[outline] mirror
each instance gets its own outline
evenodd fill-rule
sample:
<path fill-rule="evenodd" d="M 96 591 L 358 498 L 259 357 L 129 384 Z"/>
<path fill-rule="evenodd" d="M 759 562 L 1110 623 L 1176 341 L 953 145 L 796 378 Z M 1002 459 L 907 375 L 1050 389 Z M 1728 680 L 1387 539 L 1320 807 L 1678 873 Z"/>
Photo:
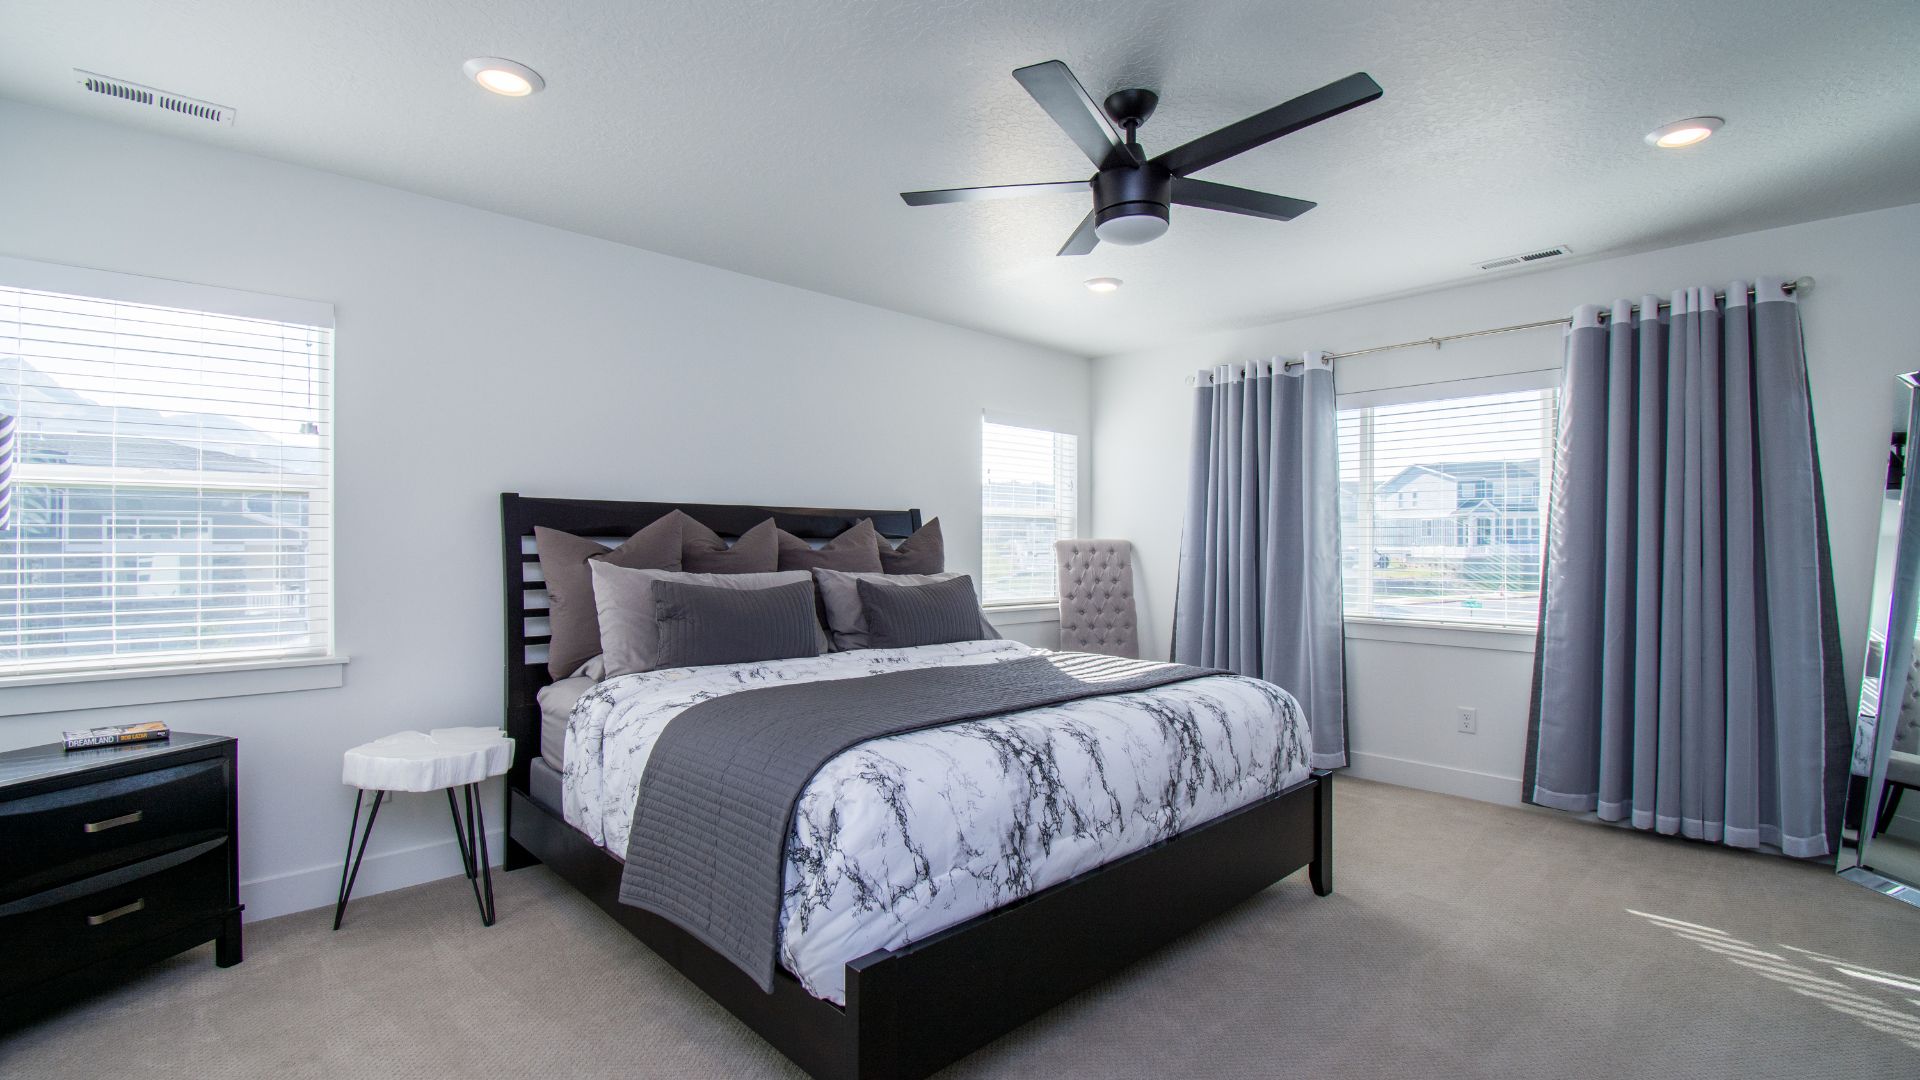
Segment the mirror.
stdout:
<path fill-rule="evenodd" d="M 1900 397 L 1891 438 L 1867 646 L 1855 726 L 1854 749 L 1839 865 L 1841 875 L 1920 907 L 1920 705 L 1920 651 L 1915 648 L 1920 632 L 1920 479 L 1907 466 L 1907 434 L 1920 429 L 1920 371 L 1900 377 Z"/>

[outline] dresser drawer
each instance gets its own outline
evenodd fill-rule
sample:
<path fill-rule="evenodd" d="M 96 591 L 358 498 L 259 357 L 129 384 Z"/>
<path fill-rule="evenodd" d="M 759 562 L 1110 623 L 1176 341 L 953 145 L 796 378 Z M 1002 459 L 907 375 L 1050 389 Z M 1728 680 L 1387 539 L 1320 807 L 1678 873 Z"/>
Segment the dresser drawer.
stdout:
<path fill-rule="evenodd" d="M 229 860 L 223 838 L 122 868 L 0 906 L 0 955 L 8 958 L 0 968 L 0 992 L 14 991 L 106 958 L 131 944 L 204 920 L 209 922 L 229 912 Z"/>
<path fill-rule="evenodd" d="M 0 897 L 9 898 L 165 850 L 170 839 L 191 840 L 191 833 L 219 834 L 228 828 L 227 763 L 223 758 L 190 762 L 0 803 L 0 863 L 6 879 L 0 882 Z"/>

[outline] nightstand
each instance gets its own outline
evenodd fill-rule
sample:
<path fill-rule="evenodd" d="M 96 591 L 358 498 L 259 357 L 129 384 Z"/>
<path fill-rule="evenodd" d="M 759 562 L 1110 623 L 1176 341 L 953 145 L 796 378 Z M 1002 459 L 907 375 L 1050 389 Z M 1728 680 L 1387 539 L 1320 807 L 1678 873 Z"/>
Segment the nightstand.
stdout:
<path fill-rule="evenodd" d="M 216 942 L 215 961 L 224 968 L 242 959 L 241 906 L 238 901 L 236 741 L 228 737 L 176 732 L 165 742 L 67 751 L 57 744 L 0 753 L 0 959 L 0 1026 L 30 1011 L 133 969 L 208 941 Z"/>
<path fill-rule="evenodd" d="M 405 731 L 346 750 L 343 763 L 343 783 L 358 788 L 332 928 L 338 932 L 380 808 L 394 793 L 445 790 L 465 874 L 473 888 L 484 927 L 494 925 L 495 911 L 483 803 L 478 791 L 480 781 L 507 773 L 515 746 L 499 728 L 489 727 L 436 728 L 429 732 Z M 364 793 L 370 789 L 376 793 L 355 853 L 355 839 Z M 463 788 L 466 813 L 464 824 L 452 789 Z"/>

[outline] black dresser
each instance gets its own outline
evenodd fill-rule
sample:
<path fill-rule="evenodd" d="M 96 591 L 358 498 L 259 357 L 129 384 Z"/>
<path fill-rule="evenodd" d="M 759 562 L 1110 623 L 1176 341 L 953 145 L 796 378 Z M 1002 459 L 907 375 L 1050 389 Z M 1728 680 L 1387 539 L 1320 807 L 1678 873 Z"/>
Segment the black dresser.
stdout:
<path fill-rule="evenodd" d="M 0 753 L 0 958 L 0 1027 L 132 969 L 212 940 L 218 966 L 232 966 L 242 959 L 241 907 L 238 901 L 236 740 L 226 737 L 175 732 L 166 742 L 71 751 L 52 745 Z"/>

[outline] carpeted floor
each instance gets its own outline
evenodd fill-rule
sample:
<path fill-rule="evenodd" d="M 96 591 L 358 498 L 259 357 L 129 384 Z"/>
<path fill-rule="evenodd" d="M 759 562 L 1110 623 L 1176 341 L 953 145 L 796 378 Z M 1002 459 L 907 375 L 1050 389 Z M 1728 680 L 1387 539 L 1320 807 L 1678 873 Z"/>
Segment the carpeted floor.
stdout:
<path fill-rule="evenodd" d="M 952 1067 L 942 1077 L 1376 1077 L 1813 1078 L 1920 1077 L 1920 912 L 1847 883 L 1821 867 L 1610 829 L 1561 817 L 1344 779 L 1337 785 L 1336 895 L 1319 900 L 1297 875 L 1196 934 Z M 167 1077 L 245 1080 L 270 1077 L 800 1077 L 800 1073 L 543 868 L 498 876 L 500 923 L 481 928 L 463 878 L 355 901 L 341 933 L 328 933 L 328 912 L 314 911 L 249 925 L 246 963 L 221 972 L 205 947 L 154 968 L 124 987 L 0 1041 L 0 1074 L 9 1077 Z"/>

